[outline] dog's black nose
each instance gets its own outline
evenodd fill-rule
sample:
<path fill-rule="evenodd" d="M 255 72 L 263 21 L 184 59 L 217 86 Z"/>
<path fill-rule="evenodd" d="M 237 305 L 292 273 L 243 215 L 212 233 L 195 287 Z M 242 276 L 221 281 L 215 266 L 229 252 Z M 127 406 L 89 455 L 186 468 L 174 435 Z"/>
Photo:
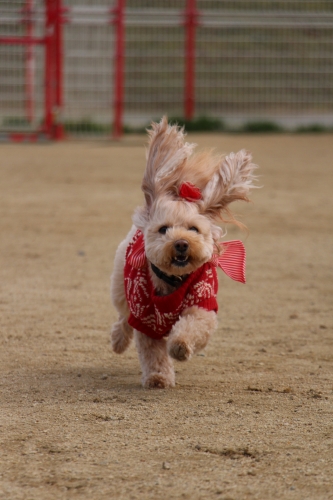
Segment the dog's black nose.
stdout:
<path fill-rule="evenodd" d="M 183 239 L 182 239 L 175 241 L 174 246 L 175 250 L 180 253 L 184 254 L 188 249 L 189 245 L 187 241 Z"/>

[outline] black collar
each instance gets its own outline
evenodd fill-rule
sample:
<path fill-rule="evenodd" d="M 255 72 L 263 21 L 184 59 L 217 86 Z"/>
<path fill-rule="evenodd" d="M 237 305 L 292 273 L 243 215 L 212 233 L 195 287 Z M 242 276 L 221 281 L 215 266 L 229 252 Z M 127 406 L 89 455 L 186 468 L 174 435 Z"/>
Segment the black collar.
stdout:
<path fill-rule="evenodd" d="M 152 270 L 155 274 L 155 275 L 166 283 L 174 287 L 176 287 L 181 284 L 185 281 L 188 275 L 179 276 L 173 275 L 167 275 L 167 274 L 163 272 L 152 263 L 150 263 L 151 265 Z"/>

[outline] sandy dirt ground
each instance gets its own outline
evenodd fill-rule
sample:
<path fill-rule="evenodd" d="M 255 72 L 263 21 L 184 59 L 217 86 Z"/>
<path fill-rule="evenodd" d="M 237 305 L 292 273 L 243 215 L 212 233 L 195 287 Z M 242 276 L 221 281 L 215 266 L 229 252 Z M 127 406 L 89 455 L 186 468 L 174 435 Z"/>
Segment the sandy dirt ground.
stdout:
<path fill-rule="evenodd" d="M 176 363 L 177 386 L 170 390 L 146 390 L 141 387 L 139 362 L 133 345 L 122 357 L 110 352 L 109 329 L 116 316 L 109 299 L 109 277 L 112 270 L 115 249 L 130 227 L 132 210 L 143 201 L 140 184 L 145 162 L 144 136 L 128 137 L 119 143 L 95 142 L 0 146 L 0 259 L 1 360 L 0 443 L 0 500 L 90 499 L 206 499 L 231 500 L 254 499 L 333 499 L 333 339 L 333 276 L 332 267 L 333 245 L 333 137 L 328 135 L 284 135 L 262 136 L 228 135 L 191 135 L 189 140 L 225 153 L 245 147 L 253 152 L 263 188 L 254 192 L 252 204 L 237 204 L 234 208 L 249 228 L 249 235 L 229 227 L 227 239 L 243 238 L 247 249 L 247 285 L 236 284 L 220 272 L 219 328 L 206 350 L 187 363 Z"/>

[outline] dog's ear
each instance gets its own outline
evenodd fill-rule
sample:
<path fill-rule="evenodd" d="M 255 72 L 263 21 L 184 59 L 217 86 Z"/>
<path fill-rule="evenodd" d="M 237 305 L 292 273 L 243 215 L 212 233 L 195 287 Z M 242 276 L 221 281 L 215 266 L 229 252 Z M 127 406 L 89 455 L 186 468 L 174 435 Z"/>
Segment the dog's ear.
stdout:
<path fill-rule="evenodd" d="M 205 215 L 215 218 L 221 215 L 230 203 L 237 200 L 249 201 L 248 196 L 250 189 L 254 187 L 253 182 L 255 179 L 253 172 L 257 166 L 252 163 L 252 157 L 250 153 L 244 150 L 242 150 L 237 153 L 231 153 L 220 161 L 217 165 L 215 172 L 210 180 L 206 185 L 202 192 L 202 207 Z"/>
<path fill-rule="evenodd" d="M 195 145 L 184 142 L 185 135 L 183 129 L 176 125 L 169 125 L 166 117 L 164 116 L 159 123 L 153 122 L 149 131 L 149 142 L 147 152 L 147 164 L 142 183 L 142 189 L 145 195 L 146 203 L 149 208 L 157 196 L 163 191 L 163 186 L 167 186 L 166 180 L 171 179 L 178 169 L 180 169 L 189 156 L 191 155 Z"/>

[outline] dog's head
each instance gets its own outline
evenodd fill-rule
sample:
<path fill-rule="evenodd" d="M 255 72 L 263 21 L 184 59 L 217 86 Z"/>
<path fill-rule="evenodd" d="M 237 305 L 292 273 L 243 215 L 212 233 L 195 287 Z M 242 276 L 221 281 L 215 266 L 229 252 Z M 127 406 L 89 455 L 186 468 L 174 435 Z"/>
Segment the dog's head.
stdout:
<path fill-rule="evenodd" d="M 225 157 L 215 156 L 210 153 L 192 154 L 195 144 L 184 143 L 184 131 L 175 125 L 169 125 L 165 116 L 160 123 L 153 123 L 149 134 L 150 138 L 147 153 L 147 164 L 143 179 L 142 186 L 146 202 L 145 206 L 137 209 L 133 218 L 134 224 L 144 233 L 145 249 L 148 260 L 165 273 L 171 275 L 182 275 L 191 273 L 210 260 L 214 252 L 219 253 L 218 242 L 222 235 L 222 229 L 214 223 L 226 213 L 230 216 L 229 205 L 232 201 L 241 200 L 248 201 L 248 194 L 253 185 L 255 165 L 251 163 L 251 155 L 243 150 Z"/>

